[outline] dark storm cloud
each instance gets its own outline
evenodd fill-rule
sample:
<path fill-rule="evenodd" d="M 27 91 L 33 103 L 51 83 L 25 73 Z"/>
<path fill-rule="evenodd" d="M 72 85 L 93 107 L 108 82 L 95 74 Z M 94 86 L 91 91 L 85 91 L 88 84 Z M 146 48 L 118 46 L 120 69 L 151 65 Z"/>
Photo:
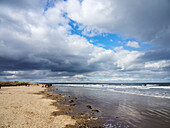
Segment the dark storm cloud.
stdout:
<path fill-rule="evenodd" d="M 45 61 L 41 61 L 37 62 L 32 61 L 29 59 L 24 58 L 17 60 L 8 58 L 0 57 L 0 71 L 8 71 L 6 70 L 13 71 L 17 71 L 34 70 L 50 70 L 54 72 L 63 72 L 65 71 L 75 73 L 83 73 L 87 72 L 96 71 L 97 69 L 94 65 L 90 65 L 84 64 L 87 62 L 80 61 L 81 60 L 80 58 L 79 62 L 74 61 L 69 63 L 64 63 L 65 59 L 52 60 L 50 63 Z M 68 58 L 71 60 L 74 60 L 76 57 L 72 58 Z"/>
<path fill-rule="evenodd" d="M 170 48 L 161 48 L 163 49 L 158 49 L 150 50 L 146 51 L 142 57 L 141 55 L 139 59 L 142 61 L 153 61 L 166 60 L 170 60 Z"/>
<path fill-rule="evenodd" d="M 47 69 L 48 64 L 44 62 L 34 62 L 26 60 L 23 59 L 25 58 L 23 58 L 19 60 L 12 59 L 8 58 L 0 57 L 0 63 L 1 61 L 0 66 L 1 68 L 0 69 L 1 71 L 5 71 L 9 70 L 12 71 L 23 70 L 21 71 L 26 70 L 33 70 L 37 69 L 38 70 L 43 69 Z"/>

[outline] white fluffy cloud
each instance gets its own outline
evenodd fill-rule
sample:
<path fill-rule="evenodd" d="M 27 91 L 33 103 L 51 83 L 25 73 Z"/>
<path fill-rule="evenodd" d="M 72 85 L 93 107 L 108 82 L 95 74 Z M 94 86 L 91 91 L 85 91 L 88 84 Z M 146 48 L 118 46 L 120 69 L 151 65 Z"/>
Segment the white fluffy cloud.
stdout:
<path fill-rule="evenodd" d="M 133 47 L 136 48 L 140 48 L 139 44 L 137 43 L 139 42 L 133 41 L 128 41 L 126 45 L 127 46 Z"/>
<path fill-rule="evenodd" d="M 145 63 L 145 67 L 148 68 L 160 69 L 161 68 L 170 67 L 170 60 L 160 60 L 162 61 L 150 62 Z"/>
<path fill-rule="evenodd" d="M 116 52 L 115 54 L 117 62 L 117 67 L 118 67 L 122 70 L 134 69 L 134 68 L 136 64 L 136 62 L 135 62 L 139 56 L 140 56 L 144 53 L 142 53 L 138 51 L 130 51 L 123 49 L 122 45 L 121 47 L 117 47 L 115 48 Z"/>

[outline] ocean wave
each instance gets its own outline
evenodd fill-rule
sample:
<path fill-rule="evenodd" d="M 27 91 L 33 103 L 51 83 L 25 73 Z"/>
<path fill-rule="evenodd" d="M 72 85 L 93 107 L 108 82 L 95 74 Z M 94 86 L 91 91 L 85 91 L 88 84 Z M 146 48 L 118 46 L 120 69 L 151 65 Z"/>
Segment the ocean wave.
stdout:
<path fill-rule="evenodd" d="M 160 94 L 161 95 L 157 94 L 158 95 L 152 94 L 147 94 L 135 92 L 132 92 L 120 91 L 112 89 L 109 89 L 111 90 L 107 90 L 109 91 L 121 93 L 124 93 L 134 95 L 147 96 L 159 98 L 163 98 L 170 99 L 170 96 L 167 96 Z"/>
<path fill-rule="evenodd" d="M 123 84 L 117 85 L 111 85 L 105 84 L 107 85 L 101 84 L 62 84 L 62 86 L 78 87 L 88 87 L 101 88 L 105 88 L 103 87 L 108 88 L 116 88 L 129 89 L 127 88 L 131 89 L 129 88 L 133 89 L 131 88 L 140 89 L 153 89 L 151 88 L 155 89 L 153 88 L 157 89 L 155 88 L 160 89 L 170 89 L 170 86 L 159 86 L 159 84 L 147 84 L 145 87 L 142 83 L 142 85 L 127 85 Z M 52 84 L 55 86 L 57 86 L 57 84 Z"/>
<path fill-rule="evenodd" d="M 118 85 L 98 84 L 65 84 L 61 85 L 61 83 L 59 86 L 76 87 L 83 87 L 91 89 L 97 89 L 110 91 L 122 93 L 132 94 L 145 96 L 149 96 L 162 98 L 166 98 L 170 99 L 170 86 L 158 86 L 158 84 L 150 84 L 152 85 L 148 84 L 147 86 L 141 85 L 127 85 L 123 84 Z M 55 85 L 53 86 L 57 86 L 59 85 Z"/>

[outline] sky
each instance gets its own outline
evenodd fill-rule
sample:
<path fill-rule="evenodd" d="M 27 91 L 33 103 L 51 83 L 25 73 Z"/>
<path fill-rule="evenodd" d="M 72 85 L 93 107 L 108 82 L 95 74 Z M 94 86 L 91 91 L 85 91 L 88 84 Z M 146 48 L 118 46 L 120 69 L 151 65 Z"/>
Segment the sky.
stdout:
<path fill-rule="evenodd" d="M 0 81 L 17 81 L 40 82 L 101 82 L 120 83 L 135 82 L 139 83 L 144 82 L 170 82 L 170 0 L 94 0 L 0 0 Z"/>

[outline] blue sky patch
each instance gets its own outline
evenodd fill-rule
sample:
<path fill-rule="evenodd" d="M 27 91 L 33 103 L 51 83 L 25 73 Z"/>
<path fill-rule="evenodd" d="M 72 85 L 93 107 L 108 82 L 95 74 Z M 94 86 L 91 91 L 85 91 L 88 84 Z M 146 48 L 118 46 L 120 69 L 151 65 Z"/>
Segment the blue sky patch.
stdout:
<path fill-rule="evenodd" d="M 81 36 L 87 39 L 90 43 L 100 47 L 102 47 L 106 49 L 115 49 L 113 48 L 123 46 L 124 48 L 125 49 L 131 51 L 139 51 L 146 50 L 151 47 L 151 44 L 144 43 L 142 42 L 131 38 L 127 39 L 123 39 L 121 35 L 120 34 L 104 33 L 98 34 L 94 36 L 89 36 L 82 34 L 84 29 L 80 29 L 78 28 L 82 25 L 67 17 L 67 15 L 68 14 L 65 14 L 64 17 L 66 17 L 70 20 L 69 24 L 72 28 L 71 30 L 71 34 L 76 34 Z M 129 41 L 134 41 L 138 42 L 139 46 L 140 46 L 139 48 L 135 48 L 133 47 L 127 46 L 127 42 Z"/>

